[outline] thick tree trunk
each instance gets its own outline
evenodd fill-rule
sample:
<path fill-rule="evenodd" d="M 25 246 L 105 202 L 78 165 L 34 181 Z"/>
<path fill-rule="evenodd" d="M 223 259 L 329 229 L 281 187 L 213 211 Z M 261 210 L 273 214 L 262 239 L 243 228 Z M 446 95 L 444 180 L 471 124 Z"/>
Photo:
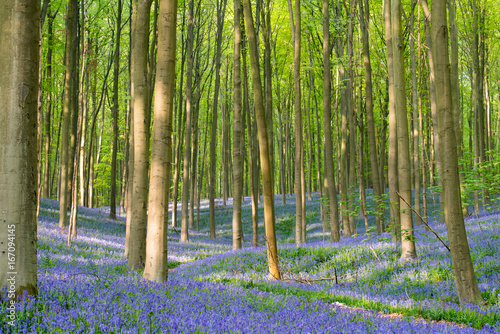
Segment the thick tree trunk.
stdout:
<path fill-rule="evenodd" d="M 271 278 L 281 280 L 281 275 L 278 263 L 279 263 L 275 231 L 274 198 L 274 190 L 272 186 L 269 145 L 267 135 L 267 126 L 265 118 L 264 106 L 258 53 L 257 42 L 251 9 L 251 5 L 249 0 L 244 0 L 244 16 L 246 28 L 248 35 L 254 92 L 254 98 L 260 153 L 260 158 L 262 171 L 264 203 L 264 218 L 267 246 L 268 265 Z"/>
<path fill-rule="evenodd" d="M 0 95 L 2 99 L 2 107 L 0 111 L 0 123 L 2 127 L 0 134 L 0 214 L 0 287 L 5 293 L 14 285 L 15 295 L 8 298 L 13 302 L 25 292 L 31 295 L 37 295 L 37 220 L 36 216 L 38 171 L 37 158 L 37 104 L 39 59 L 40 21 L 40 1 L 8 1 L 3 4 L 0 14 L 0 25 L 2 32 L 0 39 Z M 13 275 L 15 281 L 10 280 Z"/>
<path fill-rule="evenodd" d="M 134 141 L 134 164 L 132 197 L 131 202 L 132 215 L 131 219 L 128 256 L 128 266 L 133 269 L 143 268 L 145 263 L 146 249 L 146 237 L 148 181 L 149 157 L 149 123 L 150 117 L 148 108 L 149 102 L 149 88 L 147 70 L 148 70 L 147 61 L 148 56 L 150 9 L 152 0 L 135 0 L 132 21 L 132 54 L 133 52 L 131 71 L 133 91 L 132 100 L 133 105 Z"/>
<path fill-rule="evenodd" d="M 436 91 L 439 114 L 439 134 L 443 143 L 442 158 L 443 166 L 442 170 L 444 201 L 444 213 L 450 244 L 451 254 L 456 285 L 460 302 L 482 302 L 482 298 L 477 284 L 470 252 L 462 213 L 458 167 L 458 160 L 456 147 L 457 143 L 455 135 L 454 117 L 452 108 L 450 70 L 448 47 L 448 33 L 446 15 L 446 2 L 442 0 L 433 0 L 432 5 L 432 30 L 433 48 L 432 52 L 436 69 Z"/>
<path fill-rule="evenodd" d="M 149 206 L 148 227 L 146 245 L 146 264 L 143 277 L 148 280 L 159 282 L 167 282 L 168 274 L 167 243 L 168 209 L 170 188 L 170 180 L 172 149 L 172 124 L 174 104 L 175 82 L 176 34 L 177 0 L 159 0 L 158 65 L 156 72 L 155 95 L 155 106 L 153 128 L 153 136 L 151 166 L 151 175 L 149 185 Z"/>

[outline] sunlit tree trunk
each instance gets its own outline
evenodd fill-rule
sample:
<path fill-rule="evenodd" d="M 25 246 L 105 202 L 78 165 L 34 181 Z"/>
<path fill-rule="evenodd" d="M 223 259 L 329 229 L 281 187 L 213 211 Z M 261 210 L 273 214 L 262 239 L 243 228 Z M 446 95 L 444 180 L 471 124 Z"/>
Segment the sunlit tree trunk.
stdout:
<path fill-rule="evenodd" d="M 270 155 L 267 134 L 267 126 L 265 118 L 263 97 L 257 43 L 251 8 L 250 0 L 244 0 L 244 15 L 246 30 L 248 34 L 248 38 L 250 50 L 250 59 L 251 61 L 254 97 L 260 155 L 263 184 L 264 210 L 264 218 L 267 246 L 268 265 L 271 278 L 276 279 L 281 279 L 281 275 L 278 264 L 278 255 L 275 231 L 274 196 L 274 190 L 272 186 L 271 174 Z"/>
<path fill-rule="evenodd" d="M 0 93 L 2 99 L 2 108 L 0 108 L 0 123 L 3 127 L 0 136 L 0 207 L 0 287 L 4 293 L 10 289 L 10 285 L 14 283 L 16 296 L 20 296 L 24 291 L 33 296 L 37 294 L 37 220 L 36 216 L 38 172 L 37 155 L 37 100 L 39 77 L 40 1 L 25 0 L 4 2 L 0 15 L 0 25 L 2 32 L 0 39 Z M 10 280 L 11 276 L 15 276 L 15 283 Z M 12 255 L 16 256 L 13 262 Z"/>
<path fill-rule="evenodd" d="M 151 173 L 149 185 L 149 205 L 148 226 L 146 244 L 146 254 L 145 269 L 143 277 L 148 280 L 159 282 L 165 282 L 168 276 L 167 241 L 168 211 L 172 149 L 172 124 L 174 104 L 175 82 L 176 34 L 177 0 L 160 0 L 159 9 L 158 54 L 158 60 L 156 72 L 153 136 L 151 160 Z"/>
<path fill-rule="evenodd" d="M 148 72 L 147 59 L 148 59 L 149 29 L 151 0 L 135 0 L 133 4 L 134 8 L 132 19 L 132 49 L 131 80 L 133 88 L 132 101 L 133 105 L 134 141 L 134 165 L 131 205 L 132 214 L 131 218 L 128 257 L 128 264 L 131 269 L 144 268 L 146 252 L 147 195 L 149 160 L 149 123 L 150 117 L 148 113 L 149 98 Z"/>

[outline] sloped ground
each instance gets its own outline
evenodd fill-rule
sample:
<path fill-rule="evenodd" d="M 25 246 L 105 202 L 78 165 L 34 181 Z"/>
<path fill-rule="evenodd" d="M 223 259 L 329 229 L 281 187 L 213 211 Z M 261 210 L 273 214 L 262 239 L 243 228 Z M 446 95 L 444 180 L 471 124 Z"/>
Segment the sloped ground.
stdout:
<path fill-rule="evenodd" d="M 278 236 L 281 242 L 279 250 L 285 281 L 276 283 L 268 278 L 264 247 L 254 248 L 246 241 L 243 250 L 231 251 L 230 231 L 232 210 L 219 205 L 217 217 L 218 238 L 210 241 L 207 232 L 208 215 L 200 214 L 200 232 L 191 232 L 189 244 L 179 244 L 177 231 L 169 230 L 169 258 L 172 269 L 167 285 L 142 281 L 140 273 L 128 270 L 124 254 L 125 225 L 123 220 L 109 220 L 103 210 L 81 208 L 79 212 L 78 237 L 69 248 L 65 237 L 57 227 L 59 203 L 43 199 L 38 229 L 38 245 L 39 295 L 37 301 L 33 299 L 17 304 L 17 327 L 8 326 L 4 317 L 0 318 L 0 332 L 41 333 L 268 333 L 500 333 L 500 286 L 499 239 L 500 220 L 496 214 L 467 222 L 471 248 L 481 291 L 489 304 L 481 307 L 473 305 L 458 306 L 454 286 L 450 258 L 446 249 L 422 229 L 417 232 L 418 260 L 400 263 L 397 246 L 391 242 L 389 234 L 367 236 L 363 233 L 335 244 L 328 242 L 328 235 L 319 219 L 319 203 L 317 198 L 308 204 L 308 229 L 311 236 L 306 246 L 298 248 L 293 245 L 294 205 L 289 197 L 287 206 L 281 206 L 281 198 L 277 198 L 276 211 Z M 246 205 L 243 214 L 245 238 L 251 240 L 251 209 Z M 444 226 L 432 225 L 446 241 Z M 260 239 L 263 243 L 263 227 L 260 225 Z M 0 309 L 4 314 L 6 305 L 2 302 Z M 438 323 L 432 319 L 447 321 Z"/>

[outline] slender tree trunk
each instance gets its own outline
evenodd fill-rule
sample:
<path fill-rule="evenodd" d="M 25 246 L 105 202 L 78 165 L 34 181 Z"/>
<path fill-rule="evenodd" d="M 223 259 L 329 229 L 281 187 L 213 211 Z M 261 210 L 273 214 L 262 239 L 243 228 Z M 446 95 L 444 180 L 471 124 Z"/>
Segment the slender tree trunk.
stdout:
<path fill-rule="evenodd" d="M 418 97 L 417 90 L 418 89 L 417 82 L 417 71 L 415 49 L 415 31 L 414 27 L 415 17 L 415 8 L 418 0 L 412 0 L 412 4 L 410 22 L 409 28 L 410 32 L 410 54 L 411 60 L 412 82 L 412 118 L 413 129 L 412 136 L 413 142 L 412 157 L 413 169 L 412 167 L 413 174 L 415 206 L 415 211 L 420 214 L 421 213 L 420 206 L 421 208 L 420 199 L 420 176 L 419 141 Z M 416 225 L 420 225 L 421 223 L 417 217 Z"/>
<path fill-rule="evenodd" d="M 349 5 L 349 20 L 347 32 L 347 49 L 348 65 L 346 85 L 347 89 L 347 110 L 349 129 L 349 136 L 348 143 L 349 147 L 348 160 L 348 195 L 349 223 L 350 235 L 356 234 L 356 209 L 356 197 L 355 193 L 356 187 L 356 127 L 354 120 L 355 116 L 355 109 L 353 93 L 353 84 L 354 80 L 353 61 L 354 56 L 353 47 L 353 24 L 355 7 L 355 2 L 351 2 Z"/>
<path fill-rule="evenodd" d="M 391 0 L 391 30 L 393 42 L 392 46 L 393 52 L 394 87 L 395 93 L 395 104 L 397 123 L 398 153 L 398 170 L 399 192 L 401 196 L 400 202 L 401 214 L 401 225 L 402 259 L 411 259 L 417 256 L 414 238 L 412 210 L 406 203 L 411 203 L 411 165 L 409 153 L 409 141 L 406 102 L 405 79 L 403 57 L 403 46 L 401 22 L 401 0 Z"/>
<path fill-rule="evenodd" d="M 248 127 L 248 140 L 249 164 L 251 201 L 252 209 L 252 214 L 253 246 L 258 247 L 258 191 L 259 175 L 257 165 L 257 145 L 255 144 L 256 132 L 255 117 L 251 121 L 251 111 L 249 105 L 249 94 L 247 73 L 248 73 L 247 69 L 245 39 L 245 28 L 243 20 L 245 18 L 241 14 L 242 45 L 241 49 L 242 53 L 243 67 L 243 107 L 246 111 Z M 242 5 L 240 7 L 240 13 L 243 9 Z"/>
<path fill-rule="evenodd" d="M 390 213 L 391 219 L 390 226 L 393 233 L 393 240 L 397 241 L 401 240 L 401 229 L 399 203 L 399 199 L 397 192 L 399 188 L 398 175 L 398 155 L 397 132 L 397 125 L 395 105 L 394 73 L 393 68 L 393 56 L 391 24 L 391 0 L 384 0 L 384 10 L 385 36 L 387 52 L 387 72 L 388 76 L 387 83 L 388 98 L 389 120 L 389 141 L 388 164 L 389 202 L 390 200 Z"/>
<path fill-rule="evenodd" d="M 52 102 L 53 96 L 52 92 L 53 88 L 52 67 L 53 38 L 53 25 L 56 14 L 52 15 L 49 10 L 48 17 L 48 37 L 47 64 L 46 78 L 48 82 L 48 90 L 46 104 L 45 129 L 44 130 L 45 140 L 44 144 L 45 154 L 44 168 L 43 195 L 44 198 L 50 198 L 52 194 L 51 180 L 50 176 L 51 170 L 51 131 L 52 111 L 53 107 Z"/>
<path fill-rule="evenodd" d="M 118 98 L 119 86 L 120 54 L 121 23 L 122 5 L 121 0 L 118 0 L 118 10 L 116 27 L 115 46 L 114 73 L 113 90 L 113 102 L 112 115 L 113 131 L 112 154 L 111 168 L 110 203 L 110 218 L 116 218 L 116 199 L 117 195 L 116 190 L 116 179 L 118 140 L 118 115 L 119 109 Z"/>
<path fill-rule="evenodd" d="M 78 25 L 78 0 L 69 0 L 66 19 L 67 34 L 66 35 L 66 67 L 64 97 L 63 118 L 62 133 L 61 156 L 60 202 L 59 228 L 64 229 L 68 224 L 67 212 L 70 198 L 71 168 L 72 163 L 70 150 L 71 150 L 70 138 L 71 122 L 73 115 L 77 113 L 76 107 L 77 105 L 78 66 L 77 53 L 78 47 L 77 43 Z"/>
<path fill-rule="evenodd" d="M 331 96 L 330 63 L 330 55 L 331 51 L 329 30 L 330 18 L 328 4 L 328 0 L 322 0 L 323 22 L 323 121 L 325 140 L 324 148 L 325 162 L 325 183 L 324 187 L 329 201 L 330 219 L 330 232 L 331 230 L 330 240 L 336 242 L 340 239 L 339 216 L 338 209 L 337 188 L 335 183 L 335 179 L 333 155 L 331 113 Z"/>
<path fill-rule="evenodd" d="M 382 202 L 382 198 L 381 183 L 379 177 L 379 164 L 377 154 L 377 145 L 376 141 L 374 119 L 373 110 L 372 75 L 369 45 L 369 0 L 364 0 L 364 6 L 362 1 L 359 2 L 360 10 L 360 19 L 362 32 L 365 81 L 366 105 L 366 114 L 368 139 L 370 154 L 370 160 L 372 183 L 374 195 L 375 207 L 376 229 L 378 235 L 384 231 L 384 214 L 381 206 Z"/>
<path fill-rule="evenodd" d="M 294 6 L 295 6 L 293 13 L 292 10 L 291 0 L 288 0 L 291 26 L 294 55 L 294 94 L 295 120 L 294 124 L 295 136 L 295 156 L 294 160 L 295 168 L 295 185 L 294 189 L 295 193 L 296 209 L 296 218 L 295 241 L 296 245 L 300 245 L 306 241 L 303 238 L 303 214 L 304 216 L 302 201 L 302 171 L 303 167 L 302 162 L 303 141 L 302 134 L 303 129 L 302 122 L 301 99 L 301 88 L 300 67 L 301 45 L 301 25 L 300 4 L 300 0 L 295 0 Z"/>
<path fill-rule="evenodd" d="M 191 120 L 193 103 L 192 84 L 194 57 L 193 47 L 194 45 L 194 0 L 190 0 L 189 3 L 188 15 L 187 56 L 186 90 L 186 116 L 184 146 L 183 171 L 182 200 L 181 233 L 180 242 L 184 243 L 189 241 L 188 230 L 189 199 L 190 181 L 191 147 Z"/>
<path fill-rule="evenodd" d="M 233 142 L 233 203 L 233 219 L 232 223 L 233 233 L 233 249 L 238 249 L 242 247 L 242 223 L 241 212 L 243 183 L 242 152 L 243 143 L 242 128 L 242 117 L 241 113 L 242 105 L 242 101 L 241 94 L 242 90 L 241 83 L 241 67 L 240 54 L 241 40 L 240 17 L 240 8 L 241 0 L 235 0 L 234 3 L 234 89 Z"/>
<path fill-rule="evenodd" d="M 9 299 L 12 304 L 25 292 L 30 295 L 36 295 L 38 290 L 37 283 L 37 220 L 36 216 L 38 172 L 37 155 L 37 97 L 39 81 L 39 69 L 40 55 L 39 51 L 40 31 L 40 1 L 4 1 L 0 15 L 0 25 L 2 32 L 0 47 L 0 95 L 2 99 L 2 107 L 0 111 L 0 123 L 2 127 L 0 134 L 0 214 L 0 288 L 7 294 L 13 283 L 15 287 L 15 295 Z M 15 261 L 11 260 L 14 255 Z"/>
<path fill-rule="evenodd" d="M 436 91 L 439 114 L 439 134 L 443 143 L 442 158 L 443 166 L 442 171 L 444 200 L 445 208 L 444 213 L 449 239 L 456 286 L 460 302 L 474 302 L 479 303 L 483 301 L 478 287 L 468 244 L 466 231 L 462 213 L 456 144 L 453 110 L 452 111 L 450 69 L 448 49 L 448 34 L 446 14 L 446 2 L 442 0 L 433 0 L 432 5 L 432 30 L 433 48 L 432 52 L 436 69 Z"/>
<path fill-rule="evenodd" d="M 264 218 L 267 246 L 268 265 L 271 278 L 276 279 L 281 279 L 278 262 L 278 255 L 275 231 L 274 198 L 274 190 L 272 186 L 271 174 L 272 176 L 269 154 L 270 156 L 267 134 L 267 126 L 265 118 L 261 79 L 256 36 L 253 21 L 250 0 L 244 0 L 244 16 L 246 28 L 248 34 L 254 93 L 254 98 L 259 144 L 263 183 L 264 205 Z"/>
<path fill-rule="evenodd" d="M 151 0 L 135 0 L 132 21 L 132 50 L 133 54 L 131 70 L 133 91 L 132 100 L 133 105 L 134 141 L 134 163 L 132 199 L 132 215 L 130 229 L 128 260 L 129 267 L 133 269 L 141 268 L 145 265 L 146 247 L 147 199 L 149 156 L 149 125 L 150 115 L 148 115 L 149 88 L 147 70 L 147 66 L 149 35 L 149 28 Z"/>
<path fill-rule="evenodd" d="M 168 211 L 172 149 L 172 123 L 174 106 L 175 82 L 176 34 L 177 0 L 160 0 L 159 7 L 158 56 L 158 66 L 156 72 L 155 95 L 155 106 L 153 128 L 153 136 L 151 166 L 151 174 L 149 186 L 149 208 L 148 227 L 146 245 L 146 264 L 143 277 L 148 280 L 159 282 L 167 282 L 168 274 L 167 241 Z"/>
<path fill-rule="evenodd" d="M 215 63 L 216 69 L 215 67 L 216 74 L 212 112 L 212 128 L 210 148 L 210 189 L 209 193 L 210 227 L 210 238 L 214 239 L 216 237 L 215 214 L 215 205 L 216 159 L 217 133 L 217 109 L 219 100 L 220 80 L 220 74 L 222 50 L 221 46 L 225 12 L 227 0 L 217 0 L 217 39 Z"/>

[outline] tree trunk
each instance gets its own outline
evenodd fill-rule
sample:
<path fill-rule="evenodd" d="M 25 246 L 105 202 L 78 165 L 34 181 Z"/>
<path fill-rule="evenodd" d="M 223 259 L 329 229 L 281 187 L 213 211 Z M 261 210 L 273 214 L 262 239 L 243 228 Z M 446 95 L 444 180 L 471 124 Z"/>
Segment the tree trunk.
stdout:
<path fill-rule="evenodd" d="M 372 183 L 374 195 L 375 208 L 376 228 L 377 234 L 384 232 L 384 213 L 381 205 L 383 200 L 382 197 L 381 185 L 379 177 L 379 164 L 377 154 L 377 145 L 376 141 L 373 108 L 372 77 L 369 44 L 369 0 L 364 0 L 364 6 L 362 1 L 359 2 L 360 10 L 360 17 L 363 45 L 363 53 L 365 73 L 365 83 L 366 103 L 365 101 L 368 138 L 370 153 L 370 160 Z"/>
<path fill-rule="evenodd" d="M 393 232 L 393 240 L 397 241 L 401 240 L 401 229 L 399 203 L 399 199 L 397 192 L 399 188 L 398 175 L 398 155 L 397 132 L 397 125 L 395 105 L 395 96 L 393 62 L 393 44 L 391 28 L 391 0 L 384 0 L 384 10 L 385 36 L 387 52 L 387 71 L 388 77 L 387 82 L 388 98 L 389 120 L 389 141 L 388 164 L 388 172 L 389 194 L 391 220 L 390 225 Z"/>
<path fill-rule="evenodd" d="M 439 114 L 439 134 L 443 143 L 442 158 L 443 166 L 442 170 L 444 201 L 445 208 L 444 213 L 450 245 L 455 281 L 460 302 L 472 302 L 479 303 L 483 301 L 478 287 L 470 254 L 462 212 L 458 168 L 458 163 L 453 111 L 452 112 L 450 69 L 448 49 L 448 36 L 446 14 L 446 2 L 442 0 L 433 0 L 432 5 L 432 30 L 433 48 L 432 53 L 436 70 L 436 91 Z"/>
<path fill-rule="evenodd" d="M 254 98 L 260 153 L 260 158 L 262 171 L 264 203 L 264 218 L 267 246 L 268 265 L 271 278 L 281 280 L 281 275 L 278 263 L 278 255 L 275 231 L 274 198 L 274 190 L 272 186 L 271 174 L 270 156 L 267 134 L 267 126 L 265 117 L 259 61 L 256 36 L 253 21 L 250 0 L 244 0 L 244 16 L 246 28 L 248 35 L 254 92 Z"/>
<path fill-rule="evenodd" d="M 59 185 L 60 187 L 60 200 L 59 227 L 63 230 L 68 224 L 67 212 L 70 198 L 71 167 L 72 163 L 70 150 L 71 150 L 70 140 L 71 120 L 74 114 L 78 112 L 76 108 L 77 104 L 78 76 L 78 66 L 77 53 L 78 47 L 77 43 L 78 25 L 78 0 L 69 0 L 66 19 L 66 25 L 67 29 L 66 38 L 66 70 L 65 79 L 64 98 L 63 117 L 61 151 L 61 176 Z"/>
<path fill-rule="evenodd" d="M 194 45 L 194 0 L 190 0 L 189 3 L 188 15 L 187 56 L 186 90 L 186 115 L 184 145 L 183 172 L 182 197 L 181 233 L 180 242 L 184 243 L 189 241 L 188 230 L 188 226 L 190 178 L 191 150 L 191 118 L 193 102 L 192 85 L 194 59 L 193 47 Z"/>
<path fill-rule="evenodd" d="M 149 123 L 150 117 L 148 113 L 149 89 L 147 69 L 150 12 L 151 0 L 135 0 L 132 21 L 132 55 L 131 77 L 133 89 L 132 101 L 133 105 L 134 141 L 134 164 L 131 205 L 132 213 L 130 228 L 128 264 L 131 269 L 143 268 L 145 264 L 146 248 L 147 198 L 149 155 Z"/>
<path fill-rule="evenodd" d="M 39 79 L 40 1 L 5 1 L 0 12 L 0 25 L 2 32 L 0 47 L 0 95 L 2 99 L 2 107 L 0 111 L 0 123 L 2 127 L 0 134 L 0 212 L 0 266 L 0 287 L 13 303 L 17 301 L 16 296 L 20 296 L 25 292 L 31 295 L 37 295 L 37 220 L 36 216 L 38 172 L 37 157 L 37 98 Z M 15 291 L 14 295 L 10 295 L 13 287 Z"/>
<path fill-rule="evenodd" d="M 242 126 L 241 127 L 242 119 L 241 111 L 242 107 L 242 101 L 241 94 L 242 90 L 241 83 L 241 66 L 240 55 L 241 39 L 240 16 L 240 6 L 241 0 L 235 0 L 234 3 L 234 101 L 233 130 L 233 218 L 232 222 L 233 234 L 233 249 L 240 249 L 242 246 L 242 223 L 241 212 L 243 183 L 242 152 L 243 145 Z"/>
<path fill-rule="evenodd" d="M 294 189 L 295 193 L 296 215 L 295 242 L 298 246 L 305 242 L 302 231 L 303 225 L 302 216 L 304 215 L 302 201 L 302 171 L 303 167 L 302 162 L 303 141 L 302 134 L 303 129 L 302 122 L 301 99 L 301 89 L 300 84 L 301 80 L 300 76 L 301 38 L 301 25 L 300 4 L 300 0 L 295 0 L 294 6 L 295 6 L 293 13 L 292 10 L 291 0 L 288 0 L 288 4 L 290 17 L 294 55 L 294 95 L 295 119 L 294 123 L 295 139 L 295 156 L 294 160 L 295 170 L 294 179 L 295 185 Z"/>
<path fill-rule="evenodd" d="M 399 202 L 401 213 L 401 227 L 402 259 L 411 259 L 417 257 L 414 237 L 412 209 L 405 203 L 411 203 L 411 168 L 409 152 L 409 143 L 406 101 L 405 80 L 403 53 L 403 46 L 401 22 L 401 0 L 391 0 L 391 26 L 393 58 L 394 83 L 395 99 L 395 107 L 397 122 L 398 156 L 398 170 L 399 192 L 401 198 Z"/>
<path fill-rule="evenodd" d="M 116 31 L 115 42 L 114 76 L 113 87 L 113 102 L 112 115 L 113 131 L 112 154 L 111 168 L 110 213 L 110 218 L 116 218 L 116 196 L 117 198 L 116 187 L 117 151 L 118 149 L 118 113 L 119 109 L 118 98 L 119 85 L 120 55 L 121 22 L 122 6 L 121 0 L 118 0 Z"/>
<path fill-rule="evenodd" d="M 217 110 L 219 101 L 220 79 L 221 58 L 222 52 L 222 33 L 224 22 L 224 18 L 227 0 L 217 0 L 217 32 L 215 68 L 216 74 L 212 112 L 212 123 L 210 149 L 210 188 L 209 192 L 210 230 L 210 238 L 215 239 L 216 235 L 215 214 L 215 203 L 216 161 L 217 133 Z"/>
<path fill-rule="evenodd" d="M 338 209 L 337 188 L 335 182 L 335 178 L 333 156 L 331 113 L 331 96 L 330 63 L 330 51 L 331 53 L 329 26 L 330 18 L 328 4 L 328 0 L 322 0 L 323 22 L 323 121 L 325 141 L 324 147 L 325 163 L 325 191 L 328 197 L 330 214 L 330 232 L 331 230 L 330 240 L 336 242 L 340 239 L 339 216 Z"/>
<path fill-rule="evenodd" d="M 148 227 L 146 243 L 146 264 L 143 278 L 149 280 L 159 282 L 167 282 L 168 274 L 167 241 L 168 211 L 172 149 L 172 124 L 174 104 L 175 82 L 176 34 L 177 0 L 160 0 L 159 7 L 158 58 L 158 64 L 156 72 L 153 136 L 151 160 L 151 175 L 149 185 L 149 206 Z"/>
<path fill-rule="evenodd" d="M 418 104 L 417 83 L 417 71 L 415 49 L 415 31 L 414 29 L 416 0 L 412 0 L 411 15 L 409 28 L 410 32 L 410 49 L 412 81 L 412 121 L 413 127 L 412 136 L 413 142 L 412 149 L 413 177 L 414 185 L 415 211 L 419 214 L 421 214 L 420 206 L 420 177 L 419 132 Z M 417 218 L 416 225 L 420 225 L 421 221 Z"/>

